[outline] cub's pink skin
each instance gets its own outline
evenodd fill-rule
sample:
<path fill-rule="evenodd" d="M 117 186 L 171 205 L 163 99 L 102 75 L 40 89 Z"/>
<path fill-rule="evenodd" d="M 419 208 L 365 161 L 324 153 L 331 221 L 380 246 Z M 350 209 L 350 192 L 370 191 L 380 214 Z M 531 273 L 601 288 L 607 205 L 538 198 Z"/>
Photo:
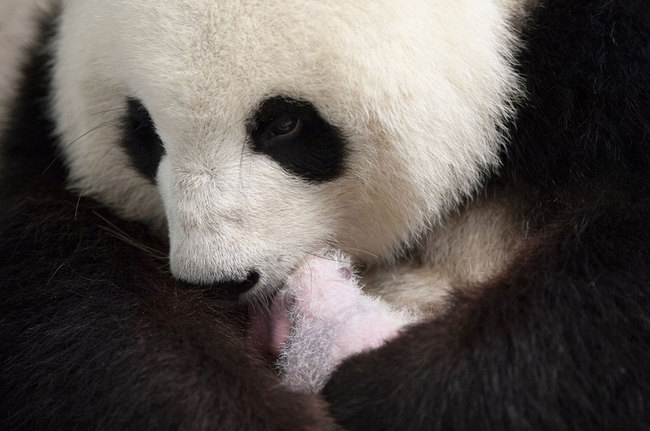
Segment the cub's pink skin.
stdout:
<path fill-rule="evenodd" d="M 360 352 L 378 347 L 394 336 L 406 325 L 415 321 L 417 317 L 409 312 L 394 309 L 384 302 L 363 293 L 351 268 L 349 259 L 339 252 L 328 251 L 319 256 L 308 257 L 296 270 L 271 305 L 268 318 L 255 318 L 250 335 L 277 357 L 284 383 L 295 390 L 305 392 L 318 392 L 322 387 L 335 367 L 345 358 Z"/>
<path fill-rule="evenodd" d="M 258 305 L 253 311 L 252 320 L 249 335 L 258 349 L 264 353 L 269 353 L 277 357 L 280 353 L 281 348 L 289 335 L 291 329 L 291 325 L 287 308 L 282 301 L 283 295 L 279 294 L 273 301 L 268 309 L 261 309 Z"/>

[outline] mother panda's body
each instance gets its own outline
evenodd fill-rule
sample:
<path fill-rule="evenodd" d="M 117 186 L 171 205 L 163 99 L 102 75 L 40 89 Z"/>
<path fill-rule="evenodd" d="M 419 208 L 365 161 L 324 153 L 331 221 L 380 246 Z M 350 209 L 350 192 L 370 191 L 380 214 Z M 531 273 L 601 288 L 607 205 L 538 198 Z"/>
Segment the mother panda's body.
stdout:
<path fill-rule="evenodd" d="M 229 333 L 240 329 L 223 321 L 205 299 L 180 294 L 179 304 L 207 318 L 178 319 L 173 300 L 155 283 L 153 294 L 164 304 L 148 315 L 138 282 L 96 274 L 83 255 L 95 245 L 58 226 L 72 223 L 61 209 L 70 198 L 38 145 L 49 144 L 48 130 L 32 132 L 26 123 L 43 115 L 41 101 L 49 97 L 53 122 L 73 185 L 127 216 L 170 228 L 172 273 L 188 281 L 203 283 L 242 282 L 250 301 L 271 294 L 304 256 L 327 245 L 342 248 L 366 265 L 367 289 L 393 302 L 432 311 L 434 320 L 414 326 L 383 347 L 343 362 L 323 391 L 334 418 L 346 427 L 364 429 L 642 429 L 648 426 L 650 343 L 649 271 L 650 155 L 650 15 L 644 1 L 547 1 L 523 18 L 524 2 L 339 2 L 335 6 L 316 2 L 96 1 L 64 0 L 58 33 L 54 36 L 52 86 L 29 74 L 19 100 L 15 115 L 3 141 L 2 251 L 13 258 L 2 265 L 3 331 L 8 334 L 2 354 L 5 422 L 38 424 L 119 425 L 119 408 L 146 412 L 148 426 L 182 424 L 209 425 L 210 406 L 192 412 L 191 385 L 173 397 L 174 385 L 208 371 L 215 390 L 200 383 L 199 398 L 215 400 L 216 416 L 232 411 L 235 427 L 255 427 L 255 419 L 282 428 L 262 407 L 267 376 L 260 377 L 262 392 L 248 392 L 249 376 L 235 365 L 252 360 L 254 376 L 265 373 Z M 314 398 L 290 398 L 304 406 L 303 425 L 328 423 Z M 102 246 L 106 268 L 122 268 L 123 244 L 109 241 Z M 47 216 L 33 198 L 43 173 L 54 188 L 37 194 L 60 209 Z M 512 116 L 512 101 L 520 101 L 522 82 L 526 92 L 504 152 L 501 132 Z M 159 354 L 173 365 L 170 382 L 149 367 Z M 515 25 L 524 28 L 518 62 L 523 81 L 515 75 Z M 118 374 L 97 365 L 103 356 L 120 359 Z M 171 349 L 180 339 L 191 339 L 197 355 Z M 122 336 L 104 332 L 116 321 L 135 331 Z M 92 398 L 95 410 L 79 420 L 80 400 Z M 271 411 L 291 394 L 268 394 Z M 234 397 L 253 409 L 220 402 Z M 16 219 L 17 210 L 34 214 L 33 220 Z M 144 363 L 118 355 L 136 351 Z M 32 277 L 34 255 L 44 263 Z M 121 394 L 109 391 L 116 375 Z M 164 396 L 158 405 L 149 399 L 152 393 Z M 72 315 L 90 309 L 87 320 Z"/>
<path fill-rule="evenodd" d="M 427 256 L 432 256 L 431 273 L 447 287 L 449 280 L 456 280 L 449 310 L 443 317 L 418 326 L 377 351 L 348 360 L 335 373 L 322 393 L 334 403 L 331 411 L 340 422 L 354 428 L 396 428 L 403 423 L 426 429 L 645 429 L 649 422 L 650 367 L 649 280 L 650 245 L 650 134 L 650 5 L 644 2 L 547 1 L 534 13 L 522 36 L 526 46 L 519 59 L 521 72 L 526 81 L 527 101 L 518 114 L 499 174 L 443 229 L 435 231 Z M 381 415 L 384 405 L 373 401 L 392 398 L 393 416 Z M 410 412 L 427 409 L 433 424 Z M 499 272 L 491 269 L 500 262 L 505 264 Z M 483 252 L 487 266 L 475 257 Z M 487 272 L 489 281 L 476 284 Z M 351 402 L 344 404 L 335 401 L 346 398 Z"/>

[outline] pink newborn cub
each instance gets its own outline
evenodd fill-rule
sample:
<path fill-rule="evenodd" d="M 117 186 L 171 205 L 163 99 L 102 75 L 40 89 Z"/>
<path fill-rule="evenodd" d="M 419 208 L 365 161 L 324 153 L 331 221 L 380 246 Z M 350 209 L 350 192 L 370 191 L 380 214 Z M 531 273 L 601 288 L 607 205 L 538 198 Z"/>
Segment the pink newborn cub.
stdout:
<path fill-rule="evenodd" d="M 278 356 L 278 363 L 284 382 L 295 390 L 317 392 L 322 388 L 334 368 L 345 358 L 360 352 L 378 347 L 397 334 L 403 326 L 416 321 L 416 316 L 407 312 L 393 309 L 386 303 L 363 293 L 351 268 L 349 259 L 339 252 L 327 251 L 323 257 L 309 257 L 296 270 L 276 297 L 271 307 L 269 320 L 258 318 L 254 320 L 252 331 L 253 337 L 266 343 L 272 352 Z"/>

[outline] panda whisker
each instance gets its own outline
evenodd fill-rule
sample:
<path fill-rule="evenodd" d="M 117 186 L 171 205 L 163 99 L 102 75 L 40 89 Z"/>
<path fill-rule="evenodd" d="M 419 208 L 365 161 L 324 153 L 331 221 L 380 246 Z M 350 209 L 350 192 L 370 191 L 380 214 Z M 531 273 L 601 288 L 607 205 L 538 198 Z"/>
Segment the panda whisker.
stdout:
<path fill-rule="evenodd" d="M 78 197 L 75 205 L 74 220 L 77 220 L 78 212 L 80 205 L 82 197 L 82 193 L 80 191 L 78 194 Z"/>
<path fill-rule="evenodd" d="M 94 116 L 110 112 L 119 111 L 125 111 L 128 109 L 124 107 L 119 107 L 117 108 L 112 108 L 100 111 L 94 112 L 89 114 L 90 116 Z"/>
<path fill-rule="evenodd" d="M 249 313 L 252 315 L 258 316 L 267 321 L 271 321 L 271 306 L 272 300 L 275 296 L 265 294 L 263 295 L 255 295 L 249 300 L 247 305 Z M 282 293 L 276 292 L 277 295 Z"/>
<path fill-rule="evenodd" d="M 104 159 L 115 147 L 117 145 L 113 144 L 102 155 L 97 161 L 95 167 L 96 169 Z M 130 136 L 139 131 L 146 128 L 147 126 L 146 124 L 142 124 L 127 133 L 126 136 Z M 110 122 L 114 122 L 122 119 L 118 117 Z"/>
<path fill-rule="evenodd" d="M 65 261 L 61 264 L 55 269 L 46 283 L 46 286 L 50 286 L 50 285 L 56 274 L 69 262 Z"/>
<path fill-rule="evenodd" d="M 247 151 L 249 143 L 248 139 L 244 139 L 242 143 L 241 148 L 239 162 L 239 180 L 241 193 L 244 198 L 248 195 L 244 192 L 245 184 L 243 179 L 244 161 L 244 157 Z M 227 127 L 227 131 L 234 127 L 238 125 L 244 124 L 246 120 L 241 118 L 240 120 Z M 249 175 L 250 173 L 250 163 L 248 167 L 249 169 Z"/>
<path fill-rule="evenodd" d="M 167 261 L 167 255 L 159 252 L 159 251 L 138 242 L 132 238 L 119 233 L 105 226 L 99 226 L 100 229 L 107 231 L 109 235 L 126 243 L 144 252 L 153 258 L 159 260 Z"/>
<path fill-rule="evenodd" d="M 242 144 L 241 148 L 239 164 L 239 176 L 240 188 L 243 192 L 244 187 L 243 174 L 242 176 L 244 160 L 244 156 L 246 152 L 247 146 L 247 141 L 245 140 Z M 242 195 L 246 196 L 246 194 L 242 192 Z"/>
<path fill-rule="evenodd" d="M 376 259 L 379 259 L 379 256 L 375 254 L 365 250 L 353 248 L 351 247 L 346 247 L 347 250 L 353 251 L 365 254 L 370 256 Z"/>
<path fill-rule="evenodd" d="M 167 256 L 164 254 L 159 254 L 158 251 L 138 242 L 131 238 L 120 234 L 104 226 L 98 226 L 102 229 L 108 232 L 109 235 L 126 243 L 142 251 L 150 256 L 155 259 L 167 262 Z"/>
<path fill-rule="evenodd" d="M 92 213 L 109 226 L 105 226 L 99 225 L 100 228 L 106 231 L 114 237 L 123 241 L 128 244 L 137 248 L 143 251 L 156 259 L 167 261 L 167 254 L 161 251 L 143 244 L 130 236 L 105 217 L 96 211 Z"/>
<path fill-rule="evenodd" d="M 104 159 L 116 146 L 116 144 L 112 144 L 98 159 L 95 164 L 93 170 L 98 168 L 101 163 Z"/>
<path fill-rule="evenodd" d="M 68 148 L 91 133 L 100 129 L 107 126 L 112 125 L 118 121 L 122 120 L 120 116 L 111 120 L 106 121 L 90 129 L 70 142 L 64 145 L 61 150 L 59 150 L 57 155 L 53 159 L 40 174 L 43 175 L 60 159 L 63 154 L 63 150 Z"/>
<path fill-rule="evenodd" d="M 306 251 L 305 254 L 308 255 L 331 261 L 336 261 L 336 258 L 334 257 L 328 256 L 321 253 L 318 253 Z"/>
<path fill-rule="evenodd" d="M 96 131 L 104 127 L 112 125 L 118 121 L 122 121 L 122 117 L 117 117 L 112 119 L 101 123 L 85 132 L 64 146 L 64 148 L 67 148 L 74 144 L 85 137 L 91 133 Z"/>

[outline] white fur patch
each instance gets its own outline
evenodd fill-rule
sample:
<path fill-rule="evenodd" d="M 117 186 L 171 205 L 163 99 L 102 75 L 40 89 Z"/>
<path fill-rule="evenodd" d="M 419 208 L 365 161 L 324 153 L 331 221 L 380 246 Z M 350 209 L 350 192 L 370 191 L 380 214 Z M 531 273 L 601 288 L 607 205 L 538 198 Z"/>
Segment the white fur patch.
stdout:
<path fill-rule="evenodd" d="M 509 192 L 476 197 L 459 211 L 446 219 L 443 226 L 432 229 L 422 241 L 418 257 L 413 261 L 391 265 L 373 265 L 361 274 L 366 292 L 399 307 L 409 307 L 432 317 L 447 312 L 451 289 L 463 289 L 467 294 L 505 270 L 517 252 L 527 234 L 527 223 L 516 207 L 516 196 Z"/>
<path fill-rule="evenodd" d="M 510 3 L 485 0 L 336 1 L 200 0 L 65 0 L 60 40 L 57 45 L 54 110 L 73 186 L 106 202 L 127 216 L 159 224 L 168 219 L 172 272 L 183 279 L 200 282 L 243 278 L 253 268 L 262 275 L 254 295 L 280 286 L 303 256 L 326 245 L 339 247 L 360 260 L 388 260 L 418 238 L 479 185 L 483 177 L 495 166 L 501 143 L 500 124 L 511 112 L 511 101 L 517 97 L 517 81 L 510 64 L 515 42 L 507 23 L 512 11 Z M 244 123 L 262 100 L 279 94 L 310 101 L 326 120 L 342 131 L 348 143 L 345 173 L 338 179 L 324 184 L 309 184 L 287 173 L 268 157 L 251 152 Z M 167 151 L 158 173 L 159 190 L 133 169 L 120 145 L 121 119 L 126 97 L 138 97 L 150 112 Z"/>

